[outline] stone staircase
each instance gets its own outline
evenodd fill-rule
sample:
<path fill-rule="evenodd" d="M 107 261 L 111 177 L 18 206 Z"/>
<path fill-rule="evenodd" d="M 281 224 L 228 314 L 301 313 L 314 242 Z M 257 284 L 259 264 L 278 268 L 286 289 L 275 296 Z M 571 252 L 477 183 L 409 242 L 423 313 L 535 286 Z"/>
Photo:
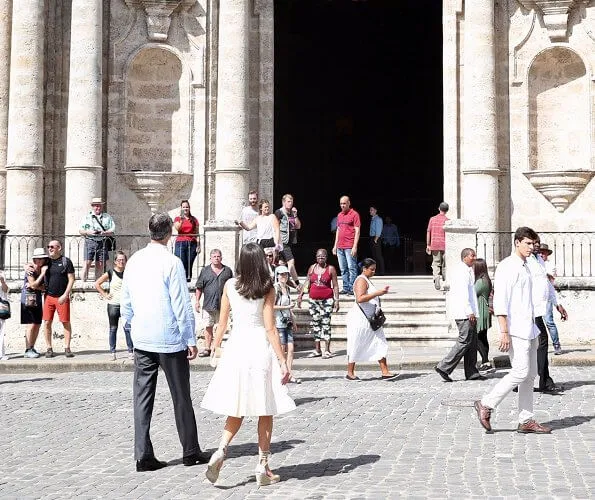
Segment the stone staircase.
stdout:
<path fill-rule="evenodd" d="M 384 329 L 389 344 L 393 346 L 426 346 L 443 347 L 451 344 L 454 336 L 449 333 L 449 322 L 446 316 L 446 305 L 444 292 L 435 290 L 431 277 L 381 277 L 374 277 L 374 283 L 378 288 L 389 284 L 390 292 L 382 298 L 382 307 L 387 319 Z M 347 337 L 346 317 L 354 302 L 353 297 L 341 296 L 339 313 L 333 313 L 331 326 L 332 330 L 332 350 L 345 349 Z M 298 328 L 294 337 L 297 349 L 313 348 L 313 338 L 308 332 L 309 319 L 307 297 L 305 297 L 301 309 L 294 309 Z"/>

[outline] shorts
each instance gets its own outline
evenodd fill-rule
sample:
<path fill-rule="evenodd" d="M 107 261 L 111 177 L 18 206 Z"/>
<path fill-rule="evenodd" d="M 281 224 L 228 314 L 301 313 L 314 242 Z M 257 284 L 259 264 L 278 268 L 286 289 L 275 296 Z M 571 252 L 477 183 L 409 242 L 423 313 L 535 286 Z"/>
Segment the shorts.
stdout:
<path fill-rule="evenodd" d="M 21 315 L 20 324 L 30 324 L 41 325 L 42 321 L 42 313 L 43 309 L 41 304 L 35 307 L 27 307 L 21 303 L 20 308 Z"/>
<path fill-rule="evenodd" d="M 292 328 L 277 328 L 277 329 L 279 333 L 280 341 L 282 345 L 286 345 L 289 343 L 293 344 L 294 342 L 293 333 L 291 329 Z"/>
<path fill-rule="evenodd" d="M 220 312 L 219 310 L 211 311 L 207 311 L 202 308 L 201 315 L 203 328 L 209 327 L 213 326 L 219 322 Z"/>
<path fill-rule="evenodd" d="M 58 304 L 58 297 L 54 297 L 46 294 L 44 298 L 43 310 L 43 314 L 42 319 L 45 321 L 52 321 L 54 317 L 54 313 L 57 311 L 60 322 L 65 323 L 70 322 L 70 299 L 67 299 L 64 304 Z"/>
<path fill-rule="evenodd" d="M 288 261 L 294 260 L 294 258 L 291 247 L 288 243 L 283 245 L 283 250 L 280 251 L 279 256 L 286 262 L 290 262 Z"/>
<path fill-rule="evenodd" d="M 267 248 L 273 248 L 276 246 L 273 238 L 268 238 L 270 239 L 264 239 L 258 240 L 258 243 L 259 245 L 263 250 Z"/>
<path fill-rule="evenodd" d="M 106 240 L 94 240 L 86 237 L 85 242 L 85 260 L 92 261 L 105 262 L 109 260 L 109 252 L 106 244 Z"/>

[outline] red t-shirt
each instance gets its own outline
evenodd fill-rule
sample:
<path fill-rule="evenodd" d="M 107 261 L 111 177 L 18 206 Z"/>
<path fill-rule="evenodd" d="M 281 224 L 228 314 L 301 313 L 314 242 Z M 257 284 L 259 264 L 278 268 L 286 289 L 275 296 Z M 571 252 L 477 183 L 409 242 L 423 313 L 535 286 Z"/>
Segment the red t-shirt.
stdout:
<path fill-rule="evenodd" d="M 360 216 L 354 209 L 350 208 L 347 213 L 340 212 L 337 217 L 337 232 L 338 230 L 337 248 L 342 249 L 351 249 L 353 246 L 355 238 L 355 228 L 361 227 Z"/>
<path fill-rule="evenodd" d="M 445 233 L 443 227 L 448 218 L 442 214 L 438 214 L 438 215 L 431 217 L 429 221 L 427 230 L 430 234 L 430 243 L 429 247 L 431 251 L 445 251 Z"/>
<path fill-rule="evenodd" d="M 192 218 L 194 221 L 194 225 L 191 220 L 187 218 L 182 219 L 178 216 L 174 219 L 174 223 L 182 221 L 182 223 L 178 231 L 178 234 L 175 241 L 196 241 L 196 236 L 189 236 L 193 234 L 196 235 L 199 229 L 199 224 L 197 219 L 193 217 Z"/>

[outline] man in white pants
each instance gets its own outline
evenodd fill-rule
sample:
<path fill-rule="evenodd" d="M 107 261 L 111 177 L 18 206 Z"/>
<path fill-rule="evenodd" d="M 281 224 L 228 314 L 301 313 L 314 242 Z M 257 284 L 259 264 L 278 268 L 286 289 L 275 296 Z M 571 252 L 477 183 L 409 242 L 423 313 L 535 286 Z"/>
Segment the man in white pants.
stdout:
<path fill-rule="evenodd" d="M 534 243 L 538 238 L 536 232 L 527 227 L 518 227 L 514 236 L 515 249 L 512 255 L 501 261 L 496 270 L 494 292 L 494 313 L 497 317 L 500 334 L 500 351 L 510 353 L 512 370 L 480 401 L 475 401 L 474 406 L 481 424 L 487 431 L 491 431 L 491 413 L 514 388 L 518 386 L 519 423 L 517 433 L 550 433 L 552 429 L 541 425 L 533 419 L 533 383 L 537 373 L 537 352 L 539 331 L 535 325 L 532 295 L 532 278 L 526 261 L 533 251 Z"/>

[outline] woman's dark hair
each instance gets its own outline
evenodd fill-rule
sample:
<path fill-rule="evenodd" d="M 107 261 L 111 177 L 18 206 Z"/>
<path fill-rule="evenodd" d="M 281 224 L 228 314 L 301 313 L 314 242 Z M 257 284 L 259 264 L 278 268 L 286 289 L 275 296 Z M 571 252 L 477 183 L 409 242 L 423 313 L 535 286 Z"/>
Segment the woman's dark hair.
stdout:
<path fill-rule="evenodd" d="M 236 288 L 239 294 L 244 297 L 250 299 L 257 299 L 265 297 L 273 287 L 273 283 L 263 249 L 258 244 L 250 242 L 246 244 L 242 247 L 236 267 L 237 280 L 236 284 Z"/>
<path fill-rule="evenodd" d="M 370 258 L 365 258 L 361 263 L 362 270 L 363 269 L 367 269 L 371 267 L 372 265 L 376 265 L 376 261 L 374 259 Z"/>
<path fill-rule="evenodd" d="M 266 199 L 261 199 L 259 202 L 258 206 L 259 208 L 259 214 L 262 214 L 262 206 L 265 204 L 269 205 L 270 208 L 270 202 Z"/>
<path fill-rule="evenodd" d="M 198 222 L 196 218 L 193 216 L 191 212 L 189 200 L 185 199 L 180 202 L 180 207 L 185 203 L 187 203 L 189 207 L 189 219 L 192 225 L 192 234 L 198 233 L 197 228 Z"/>
<path fill-rule="evenodd" d="M 478 281 L 480 279 L 486 279 L 489 285 L 490 289 L 492 288 L 492 284 L 491 280 L 489 276 L 486 260 L 482 258 L 477 258 L 474 263 L 473 268 L 475 276 L 475 281 Z"/>

